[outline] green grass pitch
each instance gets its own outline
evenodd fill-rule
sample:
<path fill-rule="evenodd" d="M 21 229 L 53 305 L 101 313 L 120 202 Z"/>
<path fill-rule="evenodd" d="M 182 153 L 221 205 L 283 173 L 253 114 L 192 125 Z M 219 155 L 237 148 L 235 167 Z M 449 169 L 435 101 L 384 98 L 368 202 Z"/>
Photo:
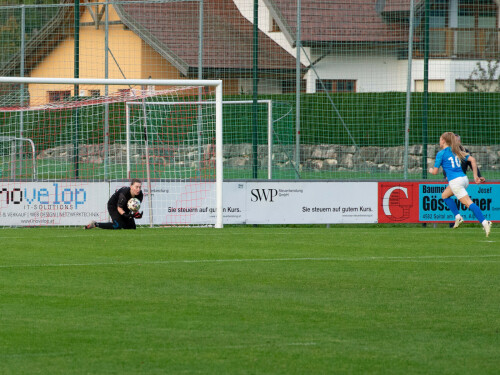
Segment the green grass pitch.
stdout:
<path fill-rule="evenodd" d="M 498 374 L 500 367 L 500 249 L 496 228 L 488 239 L 477 224 L 455 230 L 444 227 L 388 226 L 270 227 L 185 228 L 141 229 L 134 231 L 83 230 L 78 228 L 32 228 L 0 230 L 2 249 L 0 253 L 0 374 L 402 374 Z"/>

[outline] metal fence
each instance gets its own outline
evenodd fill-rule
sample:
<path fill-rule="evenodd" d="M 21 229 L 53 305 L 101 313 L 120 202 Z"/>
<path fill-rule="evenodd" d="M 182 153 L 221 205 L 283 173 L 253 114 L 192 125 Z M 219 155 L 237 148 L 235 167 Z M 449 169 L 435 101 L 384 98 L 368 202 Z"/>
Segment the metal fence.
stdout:
<path fill-rule="evenodd" d="M 491 181 L 500 177 L 500 110 L 498 5 L 495 1 L 367 0 L 231 0 L 167 1 L 163 0 L 79 1 L 47 1 L 42 4 L 34 0 L 18 4 L 6 1 L 0 8 L 0 76 L 135 79 L 223 79 L 225 101 L 238 100 L 252 103 L 238 106 L 225 106 L 224 134 L 226 178 L 243 178 L 376 180 L 429 178 L 426 171 L 436 152 L 439 135 L 446 130 L 461 134 L 463 143 L 477 158 L 484 175 Z M 65 139 L 54 145 L 54 137 L 36 137 L 35 152 L 27 150 L 29 142 L 11 141 L 17 139 L 35 139 L 33 132 L 43 133 L 42 123 L 29 122 L 31 117 L 21 114 L 21 125 L 12 123 L 12 116 L 0 111 L 0 136 L 10 141 L 0 142 L 2 178 L 21 178 L 26 168 L 13 171 L 12 155 L 25 150 L 30 159 L 53 147 L 65 147 Z M 87 90 L 74 87 L 65 88 L 55 84 L 35 99 L 34 87 L 7 85 L 0 86 L 0 107 L 25 109 L 60 102 L 113 95 L 109 88 Z M 79 145 L 94 142 L 81 131 Z M 270 122 L 267 107 L 258 103 L 263 100 L 272 101 Z"/>

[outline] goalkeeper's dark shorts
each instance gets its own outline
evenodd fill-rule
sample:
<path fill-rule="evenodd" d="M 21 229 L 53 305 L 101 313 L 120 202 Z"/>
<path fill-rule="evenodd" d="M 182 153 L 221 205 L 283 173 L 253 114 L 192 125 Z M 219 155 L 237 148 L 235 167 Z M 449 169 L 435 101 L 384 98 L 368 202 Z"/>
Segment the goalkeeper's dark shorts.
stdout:
<path fill-rule="evenodd" d="M 113 228 L 114 229 L 136 229 L 136 226 L 134 218 L 126 218 L 122 215 L 119 214 L 118 211 L 114 210 L 109 210 L 110 215 L 112 220 Z"/>

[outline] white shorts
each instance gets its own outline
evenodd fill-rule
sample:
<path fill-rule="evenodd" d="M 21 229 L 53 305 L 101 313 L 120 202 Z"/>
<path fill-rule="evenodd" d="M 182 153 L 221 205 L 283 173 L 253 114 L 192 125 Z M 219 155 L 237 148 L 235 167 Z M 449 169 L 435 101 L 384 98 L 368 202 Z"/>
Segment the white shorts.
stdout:
<path fill-rule="evenodd" d="M 469 181 L 467 176 L 462 176 L 464 177 L 458 177 L 450 181 L 449 180 L 449 185 L 453 193 L 456 197 L 458 199 L 460 199 L 466 196 L 468 196 L 466 189 L 469 185 Z"/>

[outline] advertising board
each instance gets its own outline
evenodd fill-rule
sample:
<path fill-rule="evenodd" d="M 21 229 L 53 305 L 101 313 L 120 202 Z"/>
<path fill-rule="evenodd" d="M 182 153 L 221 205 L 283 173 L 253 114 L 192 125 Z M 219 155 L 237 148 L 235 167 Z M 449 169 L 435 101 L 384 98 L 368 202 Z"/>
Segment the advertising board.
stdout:
<path fill-rule="evenodd" d="M 0 211 L 1 225 L 21 226 L 83 225 L 92 220 L 103 220 L 107 217 L 106 206 L 110 186 L 106 183 L 66 182 L 9 182 L 0 184 Z"/>
<path fill-rule="evenodd" d="M 454 216 L 441 198 L 441 194 L 448 185 L 444 183 L 434 182 L 380 182 L 378 196 L 379 200 L 378 209 L 378 223 L 413 223 L 436 222 L 454 222 Z M 488 183 L 486 184 L 470 184 L 467 190 L 471 198 L 481 210 L 486 219 L 492 221 L 500 221 L 500 183 Z M 456 201 L 458 209 L 466 222 L 476 222 L 475 215 L 456 199 L 452 197 Z"/>

